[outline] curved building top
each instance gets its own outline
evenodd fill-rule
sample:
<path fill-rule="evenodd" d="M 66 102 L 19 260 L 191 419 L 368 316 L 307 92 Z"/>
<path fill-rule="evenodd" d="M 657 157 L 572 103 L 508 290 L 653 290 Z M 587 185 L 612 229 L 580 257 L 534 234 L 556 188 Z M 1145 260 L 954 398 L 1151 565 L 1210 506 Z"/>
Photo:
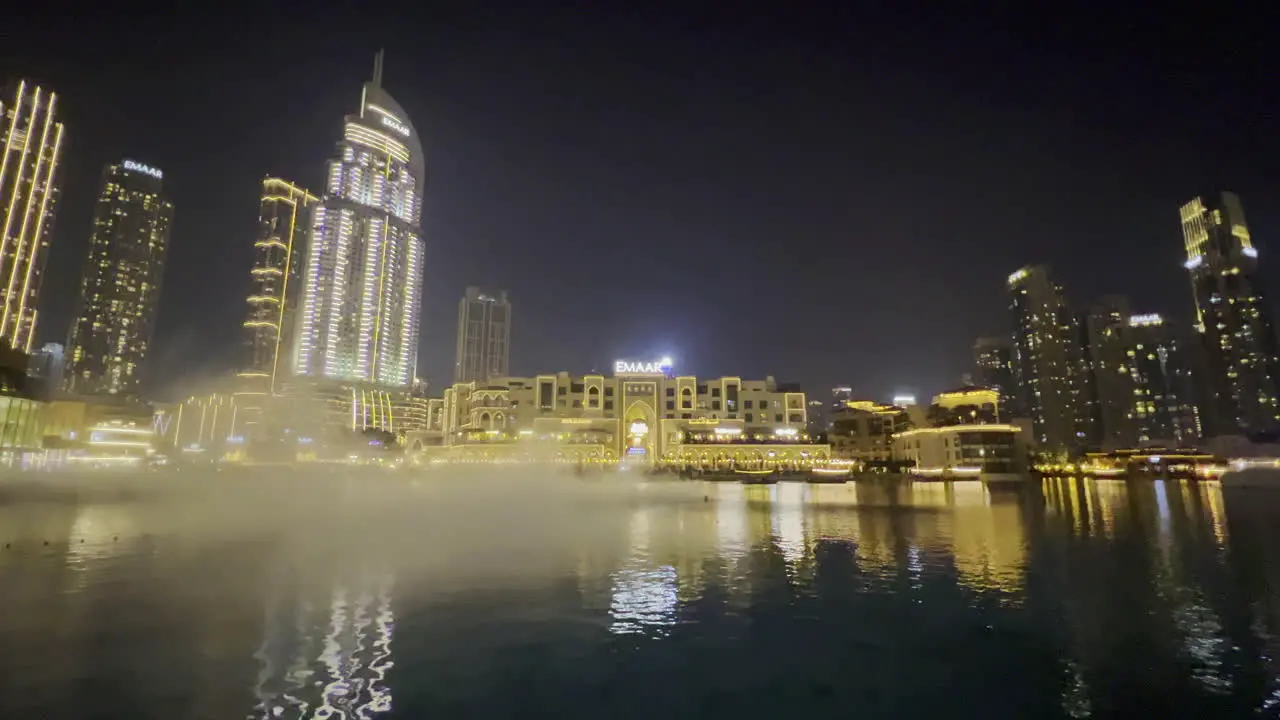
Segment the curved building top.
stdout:
<path fill-rule="evenodd" d="M 387 152 L 408 165 L 410 171 L 420 188 L 425 182 L 425 160 L 420 138 L 407 113 L 381 85 L 377 73 L 373 80 L 363 84 L 360 114 L 354 121 L 391 138 L 392 142 L 387 143 Z"/>

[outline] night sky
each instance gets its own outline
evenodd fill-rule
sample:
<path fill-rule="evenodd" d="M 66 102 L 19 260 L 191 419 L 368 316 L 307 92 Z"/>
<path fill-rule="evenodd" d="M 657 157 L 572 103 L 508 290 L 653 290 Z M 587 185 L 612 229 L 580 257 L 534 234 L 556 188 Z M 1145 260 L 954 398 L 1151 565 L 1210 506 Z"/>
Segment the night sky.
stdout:
<path fill-rule="evenodd" d="M 507 288 L 514 302 L 512 373 L 608 370 L 614 357 L 674 356 L 678 372 L 798 381 L 815 395 L 840 382 L 881 400 L 901 389 L 928 394 L 958 384 L 976 335 L 1008 332 L 1005 277 L 1024 263 L 1049 262 L 1077 306 L 1107 291 L 1128 293 L 1136 310 L 1192 315 L 1177 209 L 1194 194 L 1223 187 L 1240 193 L 1269 285 L 1280 289 L 1280 55 L 1274 42 L 1280 14 L 1255 15 L 1221 2 L 1173 13 L 1088 5 L 1063 16 L 1025 3 L 1014 17 L 910 12 L 896 3 L 783 4 L 745 3 L 423 2 L 376 13 L 359 4 L 263 3 L 265 14 L 130 15 L 95 4 L 3 21 L 0 78 L 31 77 L 59 91 L 67 130 L 61 200 L 41 308 L 40 341 L 65 340 L 102 164 L 126 156 L 162 168 L 177 211 L 152 362 L 153 388 L 164 395 L 236 363 L 263 175 L 281 175 L 318 190 L 345 114 L 354 110 L 377 48 L 386 47 L 385 86 L 407 110 L 424 141 L 429 175 L 423 224 L 428 252 L 419 367 L 436 388 L 452 379 L 457 300 L 468 283 Z"/>

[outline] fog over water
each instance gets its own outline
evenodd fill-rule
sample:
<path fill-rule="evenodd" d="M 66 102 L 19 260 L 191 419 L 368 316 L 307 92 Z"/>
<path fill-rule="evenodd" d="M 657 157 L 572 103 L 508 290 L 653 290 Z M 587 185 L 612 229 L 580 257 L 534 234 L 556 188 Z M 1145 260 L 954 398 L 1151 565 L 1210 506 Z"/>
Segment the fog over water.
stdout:
<path fill-rule="evenodd" d="M 260 718 L 577 717 L 1116 717 L 1136 713 L 1157 717 L 1270 716 L 1280 695 L 1280 542 L 1270 528 L 1280 497 L 1225 493 L 1217 483 L 1038 481 L 1012 491 L 992 491 L 977 483 L 739 484 L 643 481 L 639 474 L 576 475 L 563 469 L 525 467 L 392 472 L 339 469 L 14 476 L 0 485 L 0 717 Z"/>

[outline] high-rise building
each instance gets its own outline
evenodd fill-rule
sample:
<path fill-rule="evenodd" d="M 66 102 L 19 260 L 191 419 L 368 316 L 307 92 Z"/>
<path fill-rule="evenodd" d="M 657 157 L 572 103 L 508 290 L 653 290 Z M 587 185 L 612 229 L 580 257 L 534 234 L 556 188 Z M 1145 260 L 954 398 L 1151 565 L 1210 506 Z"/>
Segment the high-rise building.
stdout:
<path fill-rule="evenodd" d="M 1280 408 L 1277 403 L 1280 368 L 1273 319 L 1257 273 L 1258 252 L 1251 238 L 1239 198 L 1229 191 L 1194 198 L 1182 206 L 1180 215 L 1187 256 L 1185 266 L 1190 273 L 1197 314 L 1197 326 L 1203 342 L 1207 375 L 1204 379 L 1208 404 L 1208 432 L 1217 435 L 1275 430 L 1280 424 Z"/>
<path fill-rule="evenodd" d="M 90 394 L 136 395 L 155 325 L 174 205 L 163 195 L 163 173 L 159 169 L 128 159 L 106 166 L 95 212 L 77 311 L 70 334 L 67 353 L 67 386 L 71 392 Z"/>
<path fill-rule="evenodd" d="M 243 406 L 252 405 L 247 396 L 274 395 L 291 372 L 292 344 L 295 338 L 295 323 L 302 284 L 302 268 L 310 219 L 318 198 L 306 190 L 286 180 L 268 177 L 263 180 L 258 235 L 254 244 L 255 260 L 251 273 L 251 289 L 248 298 L 248 314 L 244 324 L 248 352 L 237 394 L 245 396 Z"/>
<path fill-rule="evenodd" d="M 1013 372 L 1014 352 L 1012 340 L 1007 337 L 979 337 L 972 348 L 974 367 L 974 372 L 968 384 L 983 387 L 997 389 L 1000 393 L 1000 410 L 1002 417 L 1006 419 L 1025 416 L 1025 412 L 1020 405 L 1016 381 Z"/>
<path fill-rule="evenodd" d="M 1079 383 L 1082 363 L 1076 320 L 1069 310 L 1061 288 L 1053 282 L 1046 266 L 1032 266 L 1020 269 L 1009 276 L 1015 357 L 1013 367 L 1021 402 L 1032 418 L 1034 439 L 1042 451 L 1061 453 L 1078 451 L 1084 444 L 1084 422 Z"/>
<path fill-rule="evenodd" d="M 459 301 L 458 331 L 455 370 L 455 382 L 483 382 L 496 377 L 503 377 L 509 374 L 509 358 L 511 307 L 505 291 L 488 290 L 473 286 L 467 288 L 464 297 Z"/>
<path fill-rule="evenodd" d="M 372 80 L 363 85 L 358 113 L 346 116 L 337 156 L 329 162 L 324 197 L 314 211 L 304 273 L 293 372 L 303 377 L 397 387 L 407 386 L 414 380 L 425 248 L 419 224 L 425 181 L 424 155 L 418 134 L 403 108 L 382 87 L 382 53 L 378 53 Z"/>
<path fill-rule="evenodd" d="M 27 373 L 32 394 L 40 399 L 48 399 L 52 397 L 57 389 L 61 387 L 65 368 L 65 358 L 64 345 L 57 343 L 45 343 L 40 350 L 32 352 L 29 358 Z"/>
<path fill-rule="evenodd" d="M 1139 444 L 1154 443 L 1186 447 L 1194 444 L 1202 435 L 1198 411 L 1195 404 L 1190 362 L 1177 335 L 1159 314 L 1132 315 L 1128 320 L 1126 364 L 1130 372 L 1132 393 L 1130 414 Z"/>
<path fill-rule="evenodd" d="M 50 90 L 21 80 L 0 98 L 2 155 L 0 159 L 0 281 L 3 285 L 3 310 L 0 314 L 0 344 L 29 354 L 35 335 L 37 304 L 58 193 L 57 177 L 64 126 L 57 119 L 57 95 Z"/>
<path fill-rule="evenodd" d="M 1084 414 L 1086 439 L 1091 447 L 1108 450 L 1134 447 L 1138 441 L 1138 431 L 1133 421 L 1134 391 L 1129 358 L 1129 320 L 1132 314 L 1127 299 L 1121 296 L 1108 296 L 1097 299 L 1079 318 L 1083 359 L 1080 369 L 1080 394 L 1078 402 Z"/>

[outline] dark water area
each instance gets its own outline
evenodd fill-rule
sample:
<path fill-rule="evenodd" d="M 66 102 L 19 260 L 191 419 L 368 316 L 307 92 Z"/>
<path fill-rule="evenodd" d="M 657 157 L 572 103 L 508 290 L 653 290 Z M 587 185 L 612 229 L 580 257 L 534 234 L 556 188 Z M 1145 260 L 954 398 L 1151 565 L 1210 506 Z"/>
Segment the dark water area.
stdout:
<path fill-rule="evenodd" d="M 1223 489 L 1218 483 L 1060 480 L 995 493 L 976 483 L 739 486 L 680 484 L 591 489 L 501 484 L 485 490 L 378 484 L 265 493 L 221 489 L 174 496 L 6 496 L 0 509 L 0 717 L 5 718 L 824 718 L 1228 718 L 1280 716 L 1280 492 Z"/>

